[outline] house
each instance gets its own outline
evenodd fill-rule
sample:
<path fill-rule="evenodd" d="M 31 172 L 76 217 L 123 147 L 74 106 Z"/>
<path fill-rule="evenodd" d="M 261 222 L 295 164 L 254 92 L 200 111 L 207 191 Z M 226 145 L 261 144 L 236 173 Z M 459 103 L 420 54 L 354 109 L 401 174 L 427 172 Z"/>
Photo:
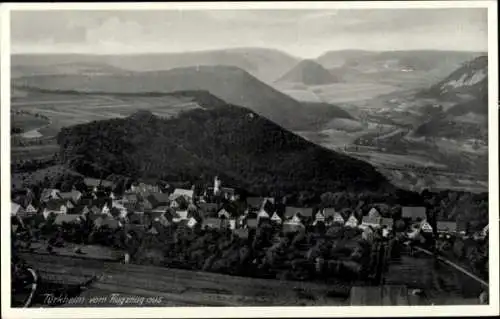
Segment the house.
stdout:
<path fill-rule="evenodd" d="M 171 200 L 170 205 L 171 208 L 178 209 L 183 207 L 187 207 L 190 201 L 184 196 L 178 196 Z"/>
<path fill-rule="evenodd" d="M 381 218 L 379 217 L 364 216 L 362 220 L 362 222 L 360 226 L 366 227 L 370 227 L 379 228 L 381 225 Z"/>
<path fill-rule="evenodd" d="M 345 224 L 346 227 L 350 227 L 353 228 L 357 227 L 359 223 L 358 219 L 353 215 L 350 215 L 350 216 L 347 220 Z"/>
<path fill-rule="evenodd" d="M 101 187 L 104 188 L 112 188 L 114 184 L 114 183 L 110 181 L 92 178 L 84 178 L 83 182 L 89 190 L 91 190 L 95 191 L 99 188 Z"/>
<path fill-rule="evenodd" d="M 44 189 L 41 194 L 40 199 L 43 202 L 47 202 L 47 201 L 60 198 L 59 195 L 60 191 L 57 189 Z"/>
<path fill-rule="evenodd" d="M 372 229 L 369 227 L 365 228 L 364 227 L 362 234 L 362 239 L 366 240 L 367 241 L 373 241 L 374 237 L 374 233 Z"/>
<path fill-rule="evenodd" d="M 109 208 L 107 204 L 105 204 L 102 209 L 101 212 L 101 214 L 105 215 L 109 215 L 111 216 L 110 208 Z"/>
<path fill-rule="evenodd" d="M 300 215 L 301 219 L 304 218 L 312 218 L 313 214 L 313 209 L 311 208 L 303 208 L 293 207 L 287 206 L 285 209 L 285 219 L 290 219 L 297 215 Z"/>
<path fill-rule="evenodd" d="M 203 229 L 207 228 L 212 229 L 220 229 L 221 227 L 220 219 L 216 218 L 207 218 L 202 221 L 202 227 Z"/>
<path fill-rule="evenodd" d="M 438 235 L 439 234 L 452 234 L 456 233 L 457 229 L 457 225 L 456 222 L 442 221 L 437 221 L 436 226 Z"/>
<path fill-rule="evenodd" d="M 372 207 L 368 213 L 368 217 L 373 218 L 381 218 L 381 216 L 378 210 L 374 207 Z"/>
<path fill-rule="evenodd" d="M 381 217 L 381 225 L 384 229 L 388 229 L 390 231 L 392 230 L 394 222 L 392 218 Z"/>
<path fill-rule="evenodd" d="M 80 215 L 70 214 L 60 214 L 58 215 L 57 215 L 54 221 L 54 224 L 58 225 L 69 224 L 77 223 L 81 222 L 81 217 Z"/>
<path fill-rule="evenodd" d="M 278 212 L 274 212 L 272 216 L 271 217 L 271 221 L 275 222 L 276 223 L 281 224 L 282 222 L 282 218 L 276 213 Z"/>
<path fill-rule="evenodd" d="M 481 234 L 482 232 L 482 236 L 487 237 L 489 234 L 489 225 L 487 225 L 482 229 Z"/>
<path fill-rule="evenodd" d="M 218 212 L 217 214 L 218 218 L 222 218 L 223 217 L 227 219 L 230 219 L 231 218 L 231 214 L 224 208 L 221 208 Z"/>
<path fill-rule="evenodd" d="M 318 211 L 315 215 L 315 222 L 322 222 L 324 223 L 326 219 L 322 211 Z"/>
<path fill-rule="evenodd" d="M 402 218 L 405 219 L 413 221 L 419 221 L 424 220 L 427 218 L 426 213 L 426 208 L 424 207 L 402 207 Z"/>
<path fill-rule="evenodd" d="M 202 216 L 216 216 L 216 215 L 220 208 L 220 205 L 216 203 L 200 203 L 198 204 L 199 210 Z"/>
<path fill-rule="evenodd" d="M 124 218 L 127 216 L 128 212 L 127 208 L 122 204 L 120 202 L 114 201 L 113 200 L 111 207 L 113 209 L 118 211 L 119 213 L 120 218 Z"/>
<path fill-rule="evenodd" d="M 325 218 L 325 219 L 332 218 L 333 220 L 336 218 L 334 218 L 337 213 L 335 209 L 336 208 L 324 208 L 322 212 Z"/>
<path fill-rule="evenodd" d="M 68 210 L 73 209 L 75 206 L 72 201 L 73 200 L 67 200 L 66 202 L 66 206 Z"/>
<path fill-rule="evenodd" d="M 179 197 L 183 197 L 189 202 L 193 201 L 194 191 L 193 189 L 186 189 L 176 188 L 172 194 L 169 197 L 170 200 L 175 200 Z"/>
<path fill-rule="evenodd" d="M 22 209 L 22 206 L 16 203 L 12 202 L 11 203 L 11 216 L 13 216 L 24 215 L 25 211 L 23 207 Z"/>
<path fill-rule="evenodd" d="M 262 209 L 258 212 L 257 216 L 257 220 L 260 221 L 262 219 L 269 219 L 270 217 L 268 213 L 263 209 Z"/>
<path fill-rule="evenodd" d="M 189 228 L 193 228 L 197 223 L 198 225 L 198 221 L 194 218 L 193 217 L 189 218 L 189 219 L 187 223 L 187 225 Z"/>
<path fill-rule="evenodd" d="M 35 208 L 33 204 L 29 204 L 25 209 L 27 215 L 31 216 L 37 213 L 38 210 Z"/>
<path fill-rule="evenodd" d="M 433 229 L 429 222 L 426 220 L 422 220 L 420 224 L 420 228 L 423 233 L 432 233 L 433 231 Z"/>
<path fill-rule="evenodd" d="M 122 202 L 127 203 L 134 204 L 138 202 L 138 199 L 137 194 L 133 193 L 127 193 L 123 195 Z"/>
<path fill-rule="evenodd" d="M 180 211 L 176 211 L 173 215 L 173 222 L 179 222 L 183 220 L 187 220 L 188 218 L 188 212 L 187 210 L 184 210 Z"/>
<path fill-rule="evenodd" d="M 343 217 L 340 212 L 335 212 L 334 216 L 333 217 L 333 223 L 336 224 L 340 224 L 344 225 L 345 223 L 345 221 Z"/>
<path fill-rule="evenodd" d="M 297 215 L 291 218 L 293 219 L 287 220 L 283 223 L 283 226 L 282 231 L 285 233 L 289 233 L 299 231 L 305 228 L 301 221 Z"/>
<path fill-rule="evenodd" d="M 60 214 L 66 214 L 67 212 L 66 201 L 64 200 L 51 200 L 47 202 L 46 201 L 45 207 L 43 211 L 43 216 L 47 219 L 50 214 L 52 213 L 57 215 Z"/>
<path fill-rule="evenodd" d="M 169 194 L 161 193 L 152 193 L 147 196 L 148 201 L 152 204 L 153 208 L 160 206 L 164 206 L 169 205 L 170 201 L 170 197 Z"/>
<path fill-rule="evenodd" d="M 78 203 L 82 197 L 82 193 L 80 191 L 76 190 L 73 190 L 69 192 L 60 192 L 59 194 L 59 198 L 64 199 L 69 201 L 73 201 L 74 203 Z"/>

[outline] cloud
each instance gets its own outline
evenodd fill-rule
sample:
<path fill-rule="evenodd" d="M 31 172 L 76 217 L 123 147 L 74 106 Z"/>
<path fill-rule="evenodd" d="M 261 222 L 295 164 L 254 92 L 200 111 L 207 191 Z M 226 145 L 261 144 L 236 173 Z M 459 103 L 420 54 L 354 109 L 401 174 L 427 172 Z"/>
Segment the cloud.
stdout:
<path fill-rule="evenodd" d="M 328 10 L 193 10 L 117 11 L 20 11 L 11 13 L 13 50 L 55 51 L 76 50 L 88 52 L 181 51 L 236 47 L 261 46 L 280 49 L 293 54 L 310 57 L 329 50 L 353 48 L 381 50 L 413 48 L 463 50 L 487 50 L 487 9 L 350 9 Z"/>

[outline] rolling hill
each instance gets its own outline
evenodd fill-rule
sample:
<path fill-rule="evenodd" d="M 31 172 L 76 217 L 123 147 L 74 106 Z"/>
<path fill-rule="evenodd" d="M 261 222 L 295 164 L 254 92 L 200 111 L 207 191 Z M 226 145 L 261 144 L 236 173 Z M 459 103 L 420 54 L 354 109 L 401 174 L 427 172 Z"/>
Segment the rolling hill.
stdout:
<path fill-rule="evenodd" d="M 64 74 L 31 76 L 14 79 L 12 83 L 14 87 L 18 87 L 57 92 L 71 91 L 82 93 L 109 93 L 124 94 L 165 93 L 196 90 L 208 91 L 212 94 L 228 103 L 248 108 L 288 129 L 294 129 L 309 128 L 329 120 L 325 116 L 336 106 L 324 105 L 313 108 L 305 107 L 299 102 L 267 85 L 243 70 L 236 67 L 224 66 L 202 66 L 198 67 L 179 68 L 166 71 L 136 72 L 123 74 L 84 75 L 76 74 Z"/>
<path fill-rule="evenodd" d="M 417 127 L 414 133 L 418 136 L 425 136 L 442 137 L 458 139 L 466 139 L 471 138 L 486 141 L 488 133 L 488 61 L 486 56 L 482 56 L 465 63 L 459 68 L 453 72 L 443 80 L 418 94 L 419 97 L 430 97 L 440 101 L 454 103 L 454 105 L 433 115 L 428 121 Z"/>
<path fill-rule="evenodd" d="M 481 96 L 487 94 L 488 84 L 488 56 L 481 56 L 464 63 L 458 68 L 441 81 L 420 93 L 421 96 L 437 98 L 443 100 L 449 100 L 462 102 L 467 99 L 481 99 Z"/>
<path fill-rule="evenodd" d="M 91 64 L 105 68 L 112 67 L 132 71 L 160 71 L 183 67 L 224 65 L 237 67 L 242 69 L 265 82 L 272 82 L 298 63 L 298 59 L 278 50 L 259 48 L 238 48 L 236 49 L 228 49 L 175 53 L 159 53 L 127 55 L 92 55 L 70 54 L 23 54 L 13 55 L 11 64 L 17 76 L 30 75 L 42 72 L 46 74 L 53 74 L 52 68 L 59 69 L 60 64 Z"/>
<path fill-rule="evenodd" d="M 302 83 L 308 85 L 321 85 L 339 82 L 339 79 L 335 75 L 331 73 L 322 66 L 316 62 L 312 60 L 303 60 L 292 69 L 282 76 L 277 82 Z"/>
<path fill-rule="evenodd" d="M 182 112 L 178 117 L 166 119 L 157 117 L 147 111 L 142 111 L 128 118 L 99 121 L 63 128 L 58 137 L 61 159 L 75 170 L 89 175 L 116 174 L 146 178 L 162 178 L 166 180 L 210 181 L 215 174 L 231 184 L 254 193 L 262 194 L 277 190 L 291 192 L 306 190 L 319 192 L 341 190 L 366 190 L 383 191 L 393 188 L 382 175 L 367 163 L 326 149 L 309 142 L 272 122 L 242 107 L 230 105 L 219 106 Z"/>
<path fill-rule="evenodd" d="M 356 50 L 342 50 L 340 51 L 329 51 L 318 57 L 316 61 L 346 82 L 359 83 L 363 82 L 374 83 L 383 83 L 400 87 L 404 89 L 413 89 L 426 87 L 430 83 L 435 83 L 441 80 L 455 70 L 460 67 L 462 63 L 485 54 L 478 52 L 444 51 L 421 50 L 409 51 L 384 51 L 380 52 Z"/>

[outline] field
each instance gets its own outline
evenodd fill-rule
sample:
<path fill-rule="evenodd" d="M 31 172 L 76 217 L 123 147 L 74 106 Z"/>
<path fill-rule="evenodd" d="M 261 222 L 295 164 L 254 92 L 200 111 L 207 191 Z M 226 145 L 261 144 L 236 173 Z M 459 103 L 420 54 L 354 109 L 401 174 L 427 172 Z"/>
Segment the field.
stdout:
<path fill-rule="evenodd" d="M 363 83 L 357 82 L 359 83 L 338 83 L 326 85 L 314 86 L 308 86 L 300 87 L 296 85 L 287 84 L 276 84 L 275 88 L 292 97 L 300 101 L 325 102 L 334 104 L 351 102 L 356 101 L 361 101 L 370 100 L 380 95 L 392 93 L 402 89 L 396 86 L 384 84 L 367 82 Z"/>
<path fill-rule="evenodd" d="M 44 137 L 56 135 L 62 127 L 85 123 L 92 121 L 113 118 L 125 117 L 130 115 L 139 110 L 147 109 L 160 116 L 168 117 L 177 114 L 179 111 L 199 107 L 191 98 L 167 96 L 154 97 L 142 96 L 132 97 L 128 96 L 61 94 L 27 92 L 29 93 L 25 96 L 19 96 L 13 99 L 11 103 L 12 110 L 16 111 L 26 111 L 32 113 L 38 113 L 47 117 L 51 120 L 51 124 L 39 130 Z"/>
<path fill-rule="evenodd" d="M 411 257 L 404 254 L 399 261 L 390 261 L 387 272 L 384 277 L 384 283 L 388 285 L 396 285 L 405 284 L 410 289 L 423 289 L 431 303 L 438 305 L 469 305 L 478 304 L 478 297 L 482 289 L 479 283 L 454 269 L 440 262 L 435 262 L 433 258 L 419 254 L 418 257 Z"/>
<path fill-rule="evenodd" d="M 42 277 L 58 278 L 66 284 L 78 284 L 97 276 L 98 280 L 90 285 L 82 295 L 86 297 L 86 306 L 114 306 L 110 299 L 111 294 L 129 295 L 149 297 L 161 297 L 161 302 L 147 306 L 304 306 L 338 306 L 347 304 L 345 298 L 331 297 L 333 287 L 330 285 L 302 282 L 271 280 L 247 278 L 203 272 L 198 272 L 149 266 L 129 265 L 106 261 L 59 256 L 32 254 L 26 253 L 21 256 L 39 271 Z M 88 303 L 91 297 L 105 296 L 108 302 L 96 304 Z M 82 306 L 79 304 L 67 306 Z"/>
<path fill-rule="evenodd" d="M 11 128 L 18 128 L 22 130 L 22 132 L 26 132 L 34 130 L 49 124 L 48 120 L 38 117 L 32 114 L 19 114 L 13 113 L 15 114 L 11 114 Z"/>

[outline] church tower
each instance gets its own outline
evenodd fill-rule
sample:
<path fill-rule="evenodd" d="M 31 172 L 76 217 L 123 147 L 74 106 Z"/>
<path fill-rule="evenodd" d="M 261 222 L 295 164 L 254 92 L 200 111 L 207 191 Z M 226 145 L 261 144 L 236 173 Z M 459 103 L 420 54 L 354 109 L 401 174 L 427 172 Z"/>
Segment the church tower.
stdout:
<path fill-rule="evenodd" d="M 218 177 L 217 175 L 214 179 L 214 195 L 218 195 L 220 193 L 221 181 Z"/>

